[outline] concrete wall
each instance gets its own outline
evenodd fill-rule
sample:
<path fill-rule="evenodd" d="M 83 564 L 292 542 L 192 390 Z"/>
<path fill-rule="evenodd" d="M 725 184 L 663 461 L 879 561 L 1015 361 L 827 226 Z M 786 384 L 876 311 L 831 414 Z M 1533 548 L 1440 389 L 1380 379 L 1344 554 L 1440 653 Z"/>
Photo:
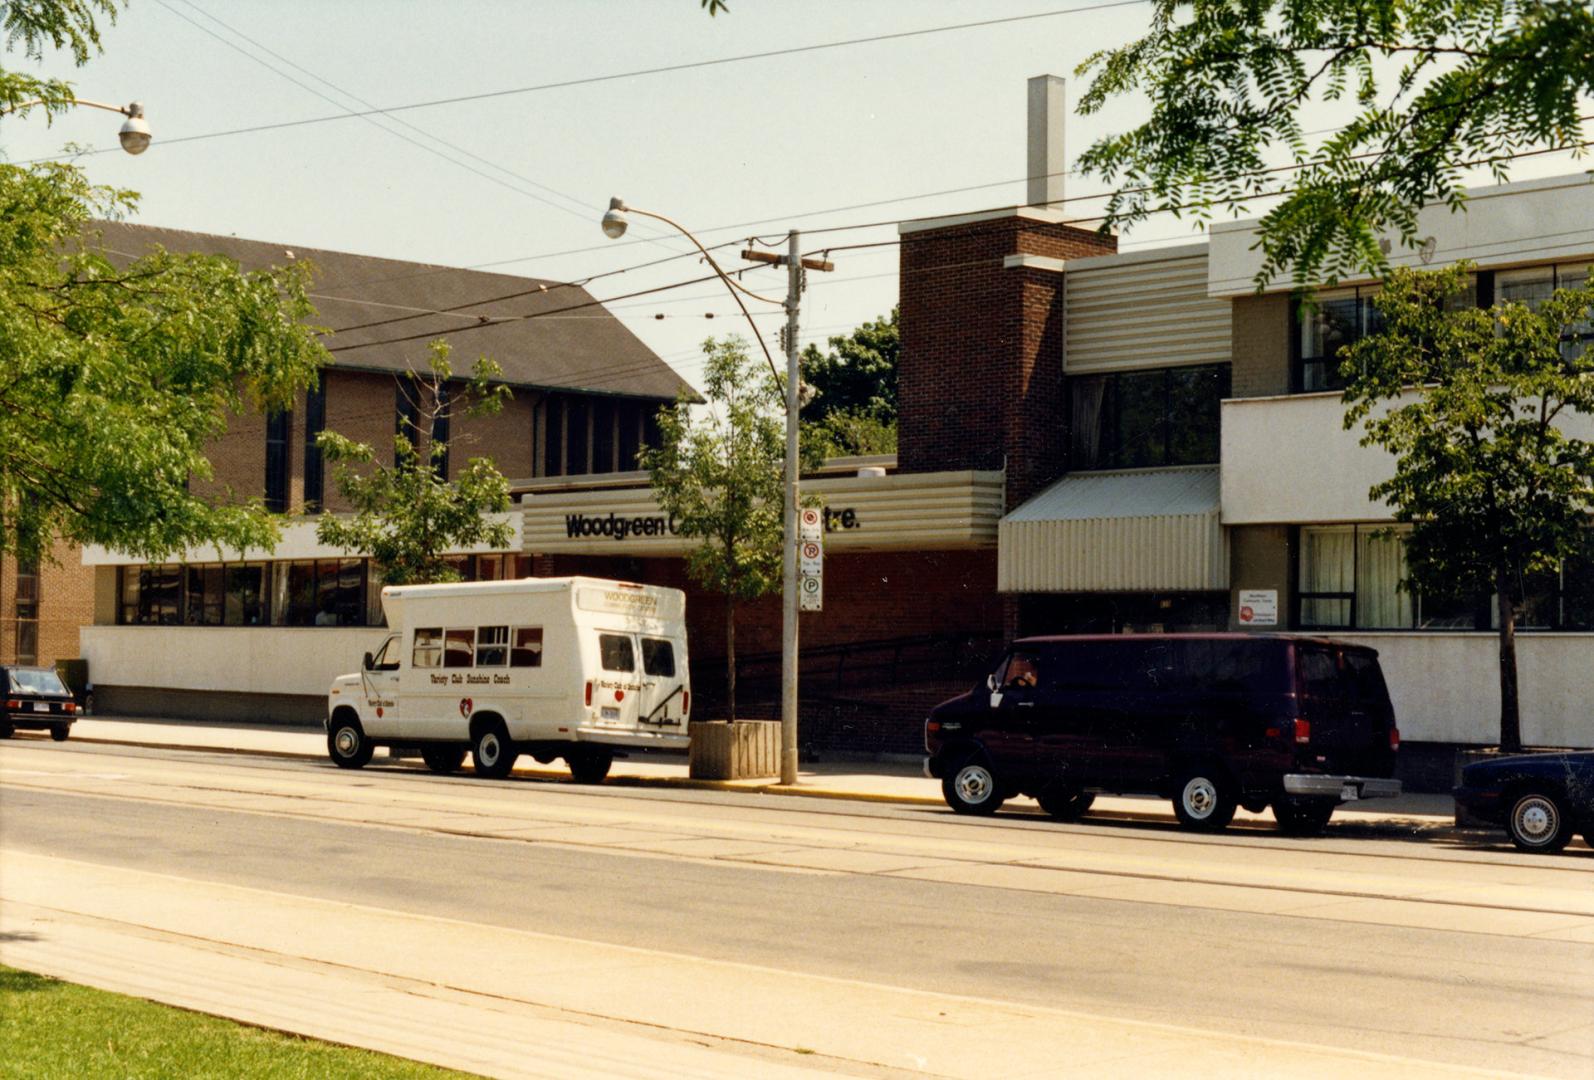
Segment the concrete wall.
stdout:
<path fill-rule="evenodd" d="M 1499 741 L 1498 636 L 1484 632 L 1357 633 L 1335 632 L 1334 638 L 1370 645 L 1378 650 L 1404 740 L 1488 744 Z M 1594 652 L 1594 633 L 1523 633 L 1517 636 L 1519 691 L 1523 739 L 1528 745 L 1594 747 L 1594 713 L 1588 706 L 1588 667 Z"/>
<path fill-rule="evenodd" d="M 1232 527 L 1227 530 L 1231 560 L 1230 583 L 1230 627 L 1238 630 L 1238 595 L 1241 590 L 1275 590 L 1279 601 L 1278 625 L 1263 629 L 1283 630 L 1291 626 L 1289 606 L 1291 591 L 1291 553 L 1289 547 L 1289 527 L 1280 525 Z"/>
<path fill-rule="evenodd" d="M 335 676 L 358 671 L 364 652 L 378 648 L 389 632 L 385 628 L 282 627 L 89 626 L 82 629 L 82 646 L 98 696 L 100 686 L 147 688 L 153 690 L 229 692 L 239 694 L 292 695 L 325 695 Z"/>

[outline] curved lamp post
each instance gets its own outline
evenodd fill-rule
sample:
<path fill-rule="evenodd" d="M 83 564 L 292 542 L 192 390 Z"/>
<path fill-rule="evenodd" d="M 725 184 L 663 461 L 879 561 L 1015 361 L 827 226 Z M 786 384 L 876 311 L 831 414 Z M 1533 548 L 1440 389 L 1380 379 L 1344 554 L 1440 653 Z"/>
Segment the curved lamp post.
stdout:
<path fill-rule="evenodd" d="M 117 106 L 74 97 L 70 105 L 96 108 L 117 113 L 128 118 L 119 131 L 119 140 L 123 150 L 132 155 L 139 155 L 147 149 L 152 138 L 142 102 L 133 102 L 125 106 Z M 46 103 L 43 98 L 19 103 L 1 111 L 0 114 L 10 113 Z"/>
<path fill-rule="evenodd" d="M 743 294 L 763 302 L 782 305 L 787 315 L 785 400 L 786 416 L 785 490 L 783 522 L 783 625 L 781 710 L 782 742 L 780 783 L 795 786 L 798 777 L 797 710 L 797 549 L 799 376 L 797 343 L 801 272 L 797 230 L 788 234 L 788 294 L 784 301 L 754 293 L 728 275 L 696 237 L 678 223 L 663 215 L 627 206 L 621 198 L 613 197 L 601 223 L 604 234 L 613 240 L 623 236 L 628 226 L 628 215 L 646 216 L 667 224 L 691 241 L 727 287 L 748 321 L 773 370 L 773 361 L 756 324 L 742 299 Z"/>

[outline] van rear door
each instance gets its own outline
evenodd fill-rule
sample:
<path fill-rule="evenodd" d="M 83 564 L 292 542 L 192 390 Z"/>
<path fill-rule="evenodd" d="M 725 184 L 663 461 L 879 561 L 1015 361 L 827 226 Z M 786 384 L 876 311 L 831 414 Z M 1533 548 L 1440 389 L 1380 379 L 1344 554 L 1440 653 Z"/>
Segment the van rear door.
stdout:
<path fill-rule="evenodd" d="M 641 662 L 641 690 L 638 696 L 638 723 L 641 729 L 685 734 L 686 709 L 689 704 L 684 641 L 645 632 L 637 635 Z"/>
<path fill-rule="evenodd" d="M 1296 670 L 1301 719 L 1307 721 L 1306 742 L 1297 744 L 1297 760 L 1328 772 L 1388 777 L 1394 767 L 1389 735 L 1393 720 L 1386 689 L 1374 654 L 1369 650 L 1349 649 L 1324 643 L 1301 642 L 1297 645 Z"/>
<path fill-rule="evenodd" d="M 628 631 L 598 630 L 599 677 L 594 682 L 590 707 L 596 714 L 592 723 L 599 728 L 630 732 L 636 731 L 643 687 L 640 678 L 636 635 Z"/>

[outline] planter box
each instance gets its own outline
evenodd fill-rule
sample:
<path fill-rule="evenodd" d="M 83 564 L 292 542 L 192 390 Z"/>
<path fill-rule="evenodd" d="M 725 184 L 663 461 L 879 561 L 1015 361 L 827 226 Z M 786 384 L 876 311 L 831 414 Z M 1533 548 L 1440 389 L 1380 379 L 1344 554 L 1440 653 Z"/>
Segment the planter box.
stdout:
<path fill-rule="evenodd" d="M 781 724 L 777 722 L 761 721 L 710 721 L 690 723 L 689 774 L 691 778 L 729 780 L 779 776 Z"/>

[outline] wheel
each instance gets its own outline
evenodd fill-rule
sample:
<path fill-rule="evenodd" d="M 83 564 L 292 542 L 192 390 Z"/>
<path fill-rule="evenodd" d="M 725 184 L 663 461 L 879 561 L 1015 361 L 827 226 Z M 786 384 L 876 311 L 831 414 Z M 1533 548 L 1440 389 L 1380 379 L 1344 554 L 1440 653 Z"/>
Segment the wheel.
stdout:
<path fill-rule="evenodd" d="M 461 767 L 467 750 L 462 747 L 443 745 L 423 746 L 421 753 L 426 766 L 435 773 L 448 774 L 455 772 Z"/>
<path fill-rule="evenodd" d="M 484 725 L 475 739 L 472 750 L 474 772 L 479 776 L 492 779 L 502 779 L 510 775 L 518 753 L 501 721 L 493 720 Z"/>
<path fill-rule="evenodd" d="M 1199 831 L 1222 831 L 1232 819 L 1237 807 L 1237 799 L 1233 785 L 1226 775 L 1214 769 L 1203 767 L 1187 771 L 1180 776 L 1174 788 L 1173 808 L 1180 825 L 1188 829 Z"/>
<path fill-rule="evenodd" d="M 374 750 L 357 719 L 341 718 L 334 721 L 328 733 L 328 752 L 333 762 L 340 767 L 355 769 L 364 767 L 371 760 Z"/>
<path fill-rule="evenodd" d="M 943 795 L 949 806 L 959 814 L 986 815 L 996 813 L 1004 800 L 993 771 L 982 758 L 973 758 L 943 779 Z"/>
<path fill-rule="evenodd" d="M 612 764 L 613 754 L 609 749 L 591 747 L 577 748 L 567 755 L 565 759 L 574 781 L 581 784 L 594 784 L 601 783 L 607 775 Z"/>
<path fill-rule="evenodd" d="M 70 726 L 65 724 L 51 725 L 50 731 L 50 735 L 53 741 L 62 742 L 68 739 L 70 732 Z"/>
<path fill-rule="evenodd" d="M 1336 806 L 1333 800 L 1282 798 L 1273 804 L 1273 812 L 1280 831 L 1291 836 L 1316 836 L 1324 832 Z"/>
<path fill-rule="evenodd" d="M 1572 834 L 1571 823 L 1558 797 L 1540 791 L 1529 791 L 1518 795 L 1507 818 L 1507 830 L 1512 841 L 1519 850 L 1536 853 L 1553 853 L 1564 849 Z"/>
<path fill-rule="evenodd" d="M 1044 812 L 1054 820 L 1066 822 L 1077 821 L 1093 805 L 1094 795 L 1061 785 L 1049 789 L 1037 795 L 1036 799 Z"/>

